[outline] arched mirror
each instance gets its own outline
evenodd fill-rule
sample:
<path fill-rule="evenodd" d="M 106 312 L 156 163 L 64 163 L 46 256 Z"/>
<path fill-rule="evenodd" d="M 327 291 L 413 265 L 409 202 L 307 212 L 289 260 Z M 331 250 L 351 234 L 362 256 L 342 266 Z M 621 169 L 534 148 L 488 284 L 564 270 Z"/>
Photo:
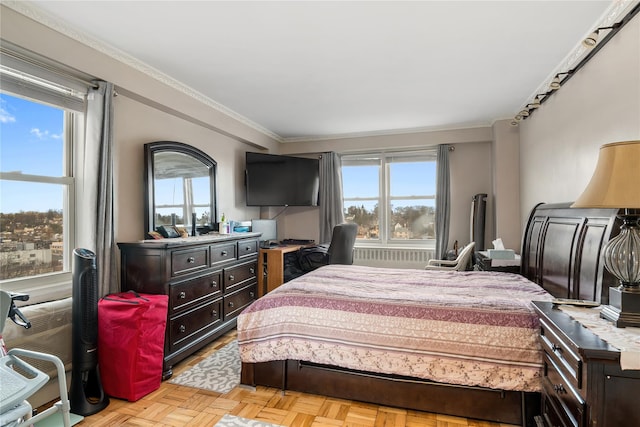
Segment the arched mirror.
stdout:
<path fill-rule="evenodd" d="M 147 202 L 145 208 L 145 232 L 157 231 L 160 226 L 169 225 L 185 228 L 191 235 L 191 230 L 197 227 L 199 231 L 210 230 L 217 217 L 216 188 L 216 163 L 210 156 L 196 148 L 183 143 L 166 141 L 159 141 L 145 144 L 145 184 L 147 196 Z"/>

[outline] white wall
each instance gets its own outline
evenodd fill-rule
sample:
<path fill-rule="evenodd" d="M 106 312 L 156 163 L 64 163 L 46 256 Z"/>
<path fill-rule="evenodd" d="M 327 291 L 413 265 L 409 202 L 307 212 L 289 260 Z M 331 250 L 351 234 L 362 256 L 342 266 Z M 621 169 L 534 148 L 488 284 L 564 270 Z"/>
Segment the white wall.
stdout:
<path fill-rule="evenodd" d="M 600 146 L 606 143 L 628 140 L 640 140 L 640 16 L 636 16 L 581 69 L 529 118 L 520 124 L 521 212 L 523 225 L 530 209 L 538 202 L 567 202 L 575 200 L 586 186 L 595 167 Z"/>
<path fill-rule="evenodd" d="M 501 238 L 506 248 L 511 248 L 518 252 L 522 244 L 520 215 L 519 142 L 519 133 L 518 128 L 510 125 L 510 120 L 504 120 L 494 123 L 493 128 L 492 162 L 493 182 L 493 207 L 495 214 L 491 219 L 495 228 L 495 237 Z M 488 248 L 493 247 L 491 243 L 493 238 L 486 243 Z"/>

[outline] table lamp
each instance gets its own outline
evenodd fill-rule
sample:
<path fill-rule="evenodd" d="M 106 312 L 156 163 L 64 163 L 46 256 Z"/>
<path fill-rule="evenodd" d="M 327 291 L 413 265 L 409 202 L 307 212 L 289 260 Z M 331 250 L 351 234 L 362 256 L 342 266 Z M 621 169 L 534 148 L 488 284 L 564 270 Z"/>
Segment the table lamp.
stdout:
<path fill-rule="evenodd" d="M 633 326 L 640 327 L 640 153 L 640 141 L 625 141 L 603 145 L 600 149 L 599 157 L 592 178 L 584 191 L 571 207 L 584 208 L 613 208 L 624 209 L 623 213 L 618 216 L 622 221 L 620 233 L 606 243 L 603 249 L 603 259 L 605 267 L 618 279 L 620 286 L 609 288 L 609 305 L 603 307 L 600 316 L 613 322 L 618 327 Z"/>

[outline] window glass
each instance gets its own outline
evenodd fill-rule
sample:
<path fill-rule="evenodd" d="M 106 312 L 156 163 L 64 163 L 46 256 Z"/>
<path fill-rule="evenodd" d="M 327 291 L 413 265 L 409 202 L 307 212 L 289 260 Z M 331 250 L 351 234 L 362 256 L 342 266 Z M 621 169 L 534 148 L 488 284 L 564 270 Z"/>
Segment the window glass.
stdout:
<path fill-rule="evenodd" d="M 65 130 L 65 123 L 70 114 L 61 109 L 4 93 L 0 94 L 0 280 L 25 279 L 56 273 L 70 273 L 70 219 L 68 215 L 73 205 L 73 182 L 66 160 L 66 154 L 71 141 Z"/>
<path fill-rule="evenodd" d="M 389 222 L 389 240 L 435 240 L 435 189 L 436 165 L 434 160 L 423 156 L 417 156 L 412 158 L 401 158 L 393 157 L 388 160 L 389 180 Z"/>
<path fill-rule="evenodd" d="M 63 167 L 64 133 L 64 111 L 58 108 L 20 98 L 6 94 L 0 94 L 0 171 L 50 176 L 60 176 L 64 174 Z"/>
<path fill-rule="evenodd" d="M 436 150 L 425 151 L 406 153 L 379 153 L 363 155 L 347 155 L 342 157 L 343 191 L 345 218 L 359 225 L 358 239 L 362 242 L 375 240 L 384 245 L 433 242 L 435 237 Z"/>
<path fill-rule="evenodd" d="M 359 224 L 357 239 L 380 240 L 380 218 L 379 214 L 380 198 L 380 192 L 381 162 L 380 158 L 357 159 L 343 160 L 342 170 L 343 182 L 343 200 L 346 220 Z"/>

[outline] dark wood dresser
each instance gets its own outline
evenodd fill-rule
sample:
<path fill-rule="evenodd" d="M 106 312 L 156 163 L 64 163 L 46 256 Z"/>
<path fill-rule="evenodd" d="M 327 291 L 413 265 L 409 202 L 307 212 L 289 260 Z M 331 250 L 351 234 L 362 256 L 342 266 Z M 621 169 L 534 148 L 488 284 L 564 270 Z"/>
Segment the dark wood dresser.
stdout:
<path fill-rule="evenodd" d="M 540 317 L 541 325 L 540 337 L 544 353 L 544 371 L 542 401 L 542 416 L 545 426 L 582 427 L 607 427 L 640 426 L 640 407 L 638 400 L 640 393 L 640 370 L 622 370 L 620 366 L 620 351 L 606 342 L 549 302 L 534 302 L 534 308 Z"/>
<path fill-rule="evenodd" d="M 257 298 L 257 261 L 259 233 L 243 233 L 239 234 L 202 236 L 179 239 L 167 239 L 129 243 L 118 243 L 121 253 L 121 291 L 133 290 L 140 293 L 165 294 L 169 296 L 168 315 L 164 346 L 163 379 L 168 379 L 172 374 L 173 365 L 235 327 L 237 315 Z"/>

